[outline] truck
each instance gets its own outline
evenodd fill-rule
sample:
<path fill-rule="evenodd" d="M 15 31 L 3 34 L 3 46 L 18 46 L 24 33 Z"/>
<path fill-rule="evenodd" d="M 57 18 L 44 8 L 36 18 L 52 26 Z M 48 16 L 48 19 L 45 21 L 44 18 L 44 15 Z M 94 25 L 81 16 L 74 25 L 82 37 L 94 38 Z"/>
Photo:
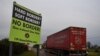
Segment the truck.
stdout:
<path fill-rule="evenodd" d="M 45 46 L 46 52 L 48 52 L 53 53 L 59 56 L 86 56 L 86 50 L 87 52 L 86 43 L 86 28 L 80 27 L 69 27 L 65 29 L 60 31 L 48 36 L 45 44 L 46 48 Z"/>

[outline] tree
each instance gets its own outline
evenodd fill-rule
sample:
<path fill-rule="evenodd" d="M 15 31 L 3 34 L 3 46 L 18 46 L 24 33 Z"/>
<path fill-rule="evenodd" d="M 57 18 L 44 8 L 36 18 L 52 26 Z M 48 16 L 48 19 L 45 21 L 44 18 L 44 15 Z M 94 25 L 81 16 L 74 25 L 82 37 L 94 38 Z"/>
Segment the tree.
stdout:
<path fill-rule="evenodd" d="M 8 56 L 9 54 L 9 49 L 10 41 L 9 43 L 8 39 L 2 39 L 0 42 L 0 56 Z M 28 50 L 28 47 L 25 45 L 21 43 L 12 42 L 13 44 L 13 56 L 19 55 L 19 54 L 23 53 L 23 52 Z"/>
<path fill-rule="evenodd" d="M 9 41 L 6 39 L 4 39 L 0 41 L 0 55 L 3 56 L 8 56 L 9 54 Z"/>
<path fill-rule="evenodd" d="M 91 42 L 87 42 L 87 47 L 89 48 L 93 47 L 92 46 Z"/>
<path fill-rule="evenodd" d="M 95 52 L 99 52 L 99 47 L 96 43 L 93 47 L 94 50 L 95 48 Z"/>

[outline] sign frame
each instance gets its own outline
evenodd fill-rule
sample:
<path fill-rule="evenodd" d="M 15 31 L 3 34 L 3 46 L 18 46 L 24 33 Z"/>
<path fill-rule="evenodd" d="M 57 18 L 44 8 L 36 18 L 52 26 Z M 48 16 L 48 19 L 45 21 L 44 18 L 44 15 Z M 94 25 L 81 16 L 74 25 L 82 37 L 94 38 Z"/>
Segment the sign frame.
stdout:
<path fill-rule="evenodd" d="M 23 6 L 18 4 L 15 2 L 13 2 L 13 9 L 12 20 L 10 30 L 9 41 L 14 42 L 25 43 L 29 43 L 40 44 L 40 40 L 41 30 L 42 16 L 41 14 L 33 11 Z"/>

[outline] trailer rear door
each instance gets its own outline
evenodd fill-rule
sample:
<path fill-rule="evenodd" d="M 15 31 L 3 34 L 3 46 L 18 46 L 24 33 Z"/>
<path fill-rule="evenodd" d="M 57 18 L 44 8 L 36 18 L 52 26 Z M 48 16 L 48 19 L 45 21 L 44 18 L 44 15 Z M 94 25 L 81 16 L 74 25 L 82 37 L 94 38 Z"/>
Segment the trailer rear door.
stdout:
<path fill-rule="evenodd" d="M 71 28 L 70 31 L 70 49 L 73 50 L 80 50 L 78 51 L 82 50 L 86 50 L 86 29 L 84 28 Z"/>

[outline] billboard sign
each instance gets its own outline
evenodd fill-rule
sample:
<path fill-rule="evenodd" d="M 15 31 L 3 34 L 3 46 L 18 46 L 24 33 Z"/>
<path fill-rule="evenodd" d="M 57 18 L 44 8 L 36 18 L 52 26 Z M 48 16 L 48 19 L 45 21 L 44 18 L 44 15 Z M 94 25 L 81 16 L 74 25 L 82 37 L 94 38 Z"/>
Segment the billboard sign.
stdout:
<path fill-rule="evenodd" d="M 10 41 L 24 43 L 30 43 L 39 44 L 40 43 L 40 39 L 41 25 L 42 17 L 40 13 L 37 13 L 25 7 L 20 5 L 15 2 L 13 4 L 13 9 L 12 20 L 10 30 L 9 42 Z"/>

